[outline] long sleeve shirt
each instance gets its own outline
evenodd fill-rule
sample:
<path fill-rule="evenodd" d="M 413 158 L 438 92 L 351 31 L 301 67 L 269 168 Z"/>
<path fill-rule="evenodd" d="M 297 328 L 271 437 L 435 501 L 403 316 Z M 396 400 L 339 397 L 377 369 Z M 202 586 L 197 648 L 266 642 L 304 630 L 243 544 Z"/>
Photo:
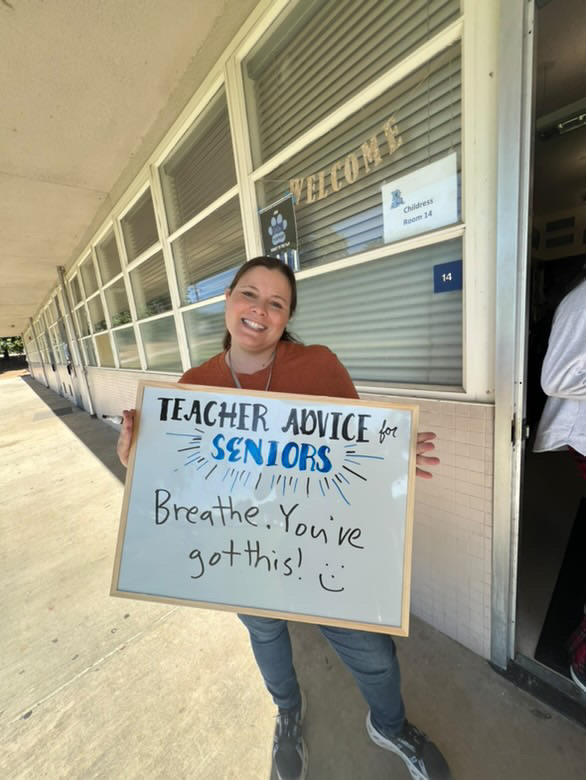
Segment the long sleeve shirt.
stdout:
<path fill-rule="evenodd" d="M 569 446 L 586 456 L 586 279 L 567 295 L 558 306 L 554 318 L 547 351 L 542 368 L 541 385 L 548 398 L 539 424 L 534 447 L 535 452 L 562 449 Z"/>

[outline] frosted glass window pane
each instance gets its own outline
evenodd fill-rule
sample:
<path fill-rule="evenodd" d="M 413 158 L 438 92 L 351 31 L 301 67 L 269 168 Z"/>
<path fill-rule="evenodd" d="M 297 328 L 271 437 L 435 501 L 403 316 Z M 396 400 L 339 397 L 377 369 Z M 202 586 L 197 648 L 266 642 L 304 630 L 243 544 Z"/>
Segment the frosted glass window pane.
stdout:
<path fill-rule="evenodd" d="M 99 295 L 96 295 L 94 298 L 90 299 L 87 303 L 91 323 L 94 333 L 98 332 L 106 329 L 107 325 L 104 314 L 102 303 Z"/>
<path fill-rule="evenodd" d="M 111 321 L 112 327 L 115 327 L 127 323 L 131 321 L 131 316 L 124 280 L 121 278 L 105 289 L 104 294 Z"/>
<path fill-rule="evenodd" d="M 166 317 L 141 324 L 140 328 L 147 360 L 147 367 L 152 370 L 163 371 L 181 371 L 181 363 L 174 321 L 172 317 Z"/>
<path fill-rule="evenodd" d="M 224 308 L 224 302 L 213 304 L 185 312 L 184 319 L 190 355 L 190 365 L 197 366 L 222 350 L 222 342 L 225 331 Z"/>
<path fill-rule="evenodd" d="M 89 324 L 87 313 L 84 304 L 74 311 L 76 316 L 80 334 L 82 337 L 91 335 L 91 330 Z"/>
<path fill-rule="evenodd" d="M 116 330 L 112 332 L 118 355 L 120 368 L 141 368 L 136 340 L 133 328 L 124 328 L 126 329 Z"/>
<path fill-rule="evenodd" d="M 114 358 L 109 335 L 110 334 L 106 333 L 95 336 L 95 340 L 96 346 L 101 366 L 108 367 L 115 367 Z"/>
<path fill-rule="evenodd" d="M 138 318 L 140 319 L 158 314 L 167 311 L 171 308 L 171 299 L 162 252 L 157 252 L 154 256 L 141 263 L 137 269 L 131 271 L 130 275 L 137 311 Z"/>
<path fill-rule="evenodd" d="M 86 360 L 87 365 L 93 366 L 97 366 L 97 362 L 94 348 L 93 343 L 91 337 L 82 340 L 82 344 L 85 352 Z"/>

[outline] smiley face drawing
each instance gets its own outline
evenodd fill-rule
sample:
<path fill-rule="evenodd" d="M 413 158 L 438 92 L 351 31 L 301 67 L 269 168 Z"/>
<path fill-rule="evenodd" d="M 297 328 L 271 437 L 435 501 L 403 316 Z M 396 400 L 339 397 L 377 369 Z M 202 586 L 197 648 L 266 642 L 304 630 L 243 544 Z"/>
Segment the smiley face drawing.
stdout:
<path fill-rule="evenodd" d="M 324 581 L 324 579 L 335 580 L 336 575 L 329 573 L 320 573 L 318 577 L 319 583 L 322 588 L 326 591 L 336 593 L 344 591 L 345 588 L 343 586 L 337 587 L 330 587 L 336 584 L 334 583 L 329 583 L 329 587 Z M 328 562 L 324 566 L 329 567 Z M 344 565 L 341 565 L 341 569 L 344 569 Z"/>

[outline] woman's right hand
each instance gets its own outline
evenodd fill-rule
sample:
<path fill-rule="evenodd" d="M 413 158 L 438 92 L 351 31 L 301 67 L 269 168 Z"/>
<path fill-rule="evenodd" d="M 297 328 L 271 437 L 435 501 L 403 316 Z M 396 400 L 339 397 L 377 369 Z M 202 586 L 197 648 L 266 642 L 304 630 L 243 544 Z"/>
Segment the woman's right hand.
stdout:
<path fill-rule="evenodd" d="M 133 434 L 135 414 L 135 409 L 129 410 L 122 410 L 123 420 L 122 426 L 117 444 L 116 451 L 121 463 L 127 467 Z"/>

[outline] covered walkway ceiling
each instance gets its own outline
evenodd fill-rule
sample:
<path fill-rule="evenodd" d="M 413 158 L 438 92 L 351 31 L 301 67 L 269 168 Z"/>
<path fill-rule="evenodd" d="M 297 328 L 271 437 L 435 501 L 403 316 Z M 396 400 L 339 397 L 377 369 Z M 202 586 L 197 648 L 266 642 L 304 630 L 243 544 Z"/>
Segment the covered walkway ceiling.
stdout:
<path fill-rule="evenodd" d="M 256 5 L 259 0 L 0 0 L 0 48 L 3 68 L 0 77 L 0 336 L 19 335 L 57 282 L 57 265 L 69 267 L 78 257 Z M 586 7 L 584 0 L 544 0 L 538 3 L 539 45 L 536 52 L 536 119 L 562 109 L 584 96 Z M 572 208 L 584 203 L 584 128 L 564 136 L 564 145 L 551 141 L 535 184 L 535 210 L 538 215 L 551 210 L 551 191 L 556 191 L 556 208 Z"/>
<path fill-rule="evenodd" d="M 2 54 L 2 73 L 0 77 L 0 336 L 19 335 L 57 281 L 57 265 L 70 266 L 90 239 L 244 22 L 259 0 L 0 0 L 0 50 Z"/>

